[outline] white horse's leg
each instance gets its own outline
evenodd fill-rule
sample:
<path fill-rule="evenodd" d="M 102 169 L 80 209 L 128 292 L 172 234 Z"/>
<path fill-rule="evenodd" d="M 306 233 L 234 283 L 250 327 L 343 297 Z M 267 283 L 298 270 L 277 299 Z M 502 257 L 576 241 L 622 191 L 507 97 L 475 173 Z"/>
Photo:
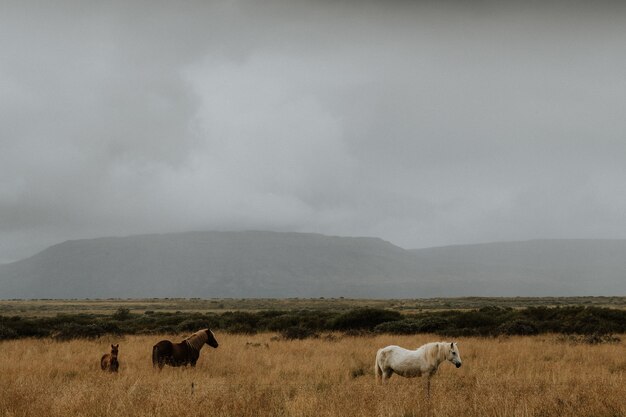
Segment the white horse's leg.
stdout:
<path fill-rule="evenodd" d="M 392 375 L 393 374 L 393 370 L 389 369 L 386 369 L 382 371 L 382 384 L 384 385 L 387 381 Z"/>

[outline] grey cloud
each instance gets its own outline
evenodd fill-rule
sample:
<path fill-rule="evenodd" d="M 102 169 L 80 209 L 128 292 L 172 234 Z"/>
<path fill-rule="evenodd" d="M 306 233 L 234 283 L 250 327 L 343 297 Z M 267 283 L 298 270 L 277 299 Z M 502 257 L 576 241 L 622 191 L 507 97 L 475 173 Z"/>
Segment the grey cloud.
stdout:
<path fill-rule="evenodd" d="M 264 229 L 379 236 L 406 247 L 546 237 L 620 237 L 624 229 L 626 126 L 622 113 L 625 95 L 626 11 L 617 3 L 587 4 L 477 2 L 471 6 L 457 2 L 223 2 L 22 3 L 9 1 L 0 17 L 0 259 L 16 259 L 56 241 L 79 237 L 202 229 Z"/>

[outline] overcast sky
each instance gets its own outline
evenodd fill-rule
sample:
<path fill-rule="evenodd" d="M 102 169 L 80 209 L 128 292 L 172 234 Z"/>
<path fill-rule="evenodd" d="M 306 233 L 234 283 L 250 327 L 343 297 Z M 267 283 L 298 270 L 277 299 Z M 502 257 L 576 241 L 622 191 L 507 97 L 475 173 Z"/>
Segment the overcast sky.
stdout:
<path fill-rule="evenodd" d="M 492 241 L 543 238 L 626 238 L 626 9 L 611 3 L 482 2 L 322 1 L 77 2 L 9 0 L 0 4 L 0 263 L 18 259 L 67 239 L 194 230 L 269 230 L 380 237 L 406 248 Z"/>

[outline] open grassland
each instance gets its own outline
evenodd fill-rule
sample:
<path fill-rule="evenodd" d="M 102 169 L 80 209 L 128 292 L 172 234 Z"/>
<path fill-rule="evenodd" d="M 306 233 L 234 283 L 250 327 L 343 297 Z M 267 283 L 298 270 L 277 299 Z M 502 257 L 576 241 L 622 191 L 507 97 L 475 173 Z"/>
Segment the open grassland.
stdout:
<path fill-rule="evenodd" d="M 79 313 L 92 314 L 112 314 L 122 307 L 137 313 L 143 313 L 147 311 L 164 312 L 204 312 L 222 313 L 228 311 L 297 310 L 343 311 L 358 308 L 377 308 L 394 310 L 406 313 L 414 313 L 428 311 L 476 309 L 487 306 L 509 307 L 514 308 L 568 306 L 588 306 L 626 309 L 626 297 L 480 297 L 401 299 L 380 299 L 317 298 L 261 299 L 179 299 L 175 298 L 161 299 L 106 299 L 76 300 L 0 300 L 0 315 L 19 315 L 25 317 L 37 317 Z"/>
<path fill-rule="evenodd" d="M 449 363 L 443 363 L 433 381 L 430 400 L 426 399 L 424 380 L 392 377 L 388 386 L 377 385 L 372 374 L 376 349 L 391 343 L 413 348 L 441 337 L 429 335 L 404 336 L 374 335 L 355 337 L 333 334 L 314 339 L 288 341 L 278 340 L 270 333 L 243 335 L 216 333 L 221 346 L 217 349 L 204 347 L 197 368 L 166 368 L 160 372 L 153 369 L 150 358 L 152 345 L 162 338 L 179 339 L 183 336 L 132 336 L 61 342 L 44 339 L 23 339 L 0 342 L 0 416 L 251 416 L 343 416 L 455 416 L 544 416 L 626 416 L 626 350 L 623 343 L 591 345 L 576 343 L 557 335 L 498 338 L 462 338 L 457 340 L 464 365 L 458 370 Z M 120 374 L 108 374 L 99 369 L 99 356 L 108 351 L 110 343 L 120 343 Z"/>

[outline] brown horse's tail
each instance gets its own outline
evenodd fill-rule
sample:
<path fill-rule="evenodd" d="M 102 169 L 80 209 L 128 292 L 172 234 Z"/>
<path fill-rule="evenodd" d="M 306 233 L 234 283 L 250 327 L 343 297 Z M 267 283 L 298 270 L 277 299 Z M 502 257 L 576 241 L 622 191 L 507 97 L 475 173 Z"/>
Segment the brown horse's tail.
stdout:
<path fill-rule="evenodd" d="M 152 357 L 152 359 L 153 367 L 157 367 L 159 361 L 158 354 L 158 347 L 157 345 L 153 346 Z"/>

